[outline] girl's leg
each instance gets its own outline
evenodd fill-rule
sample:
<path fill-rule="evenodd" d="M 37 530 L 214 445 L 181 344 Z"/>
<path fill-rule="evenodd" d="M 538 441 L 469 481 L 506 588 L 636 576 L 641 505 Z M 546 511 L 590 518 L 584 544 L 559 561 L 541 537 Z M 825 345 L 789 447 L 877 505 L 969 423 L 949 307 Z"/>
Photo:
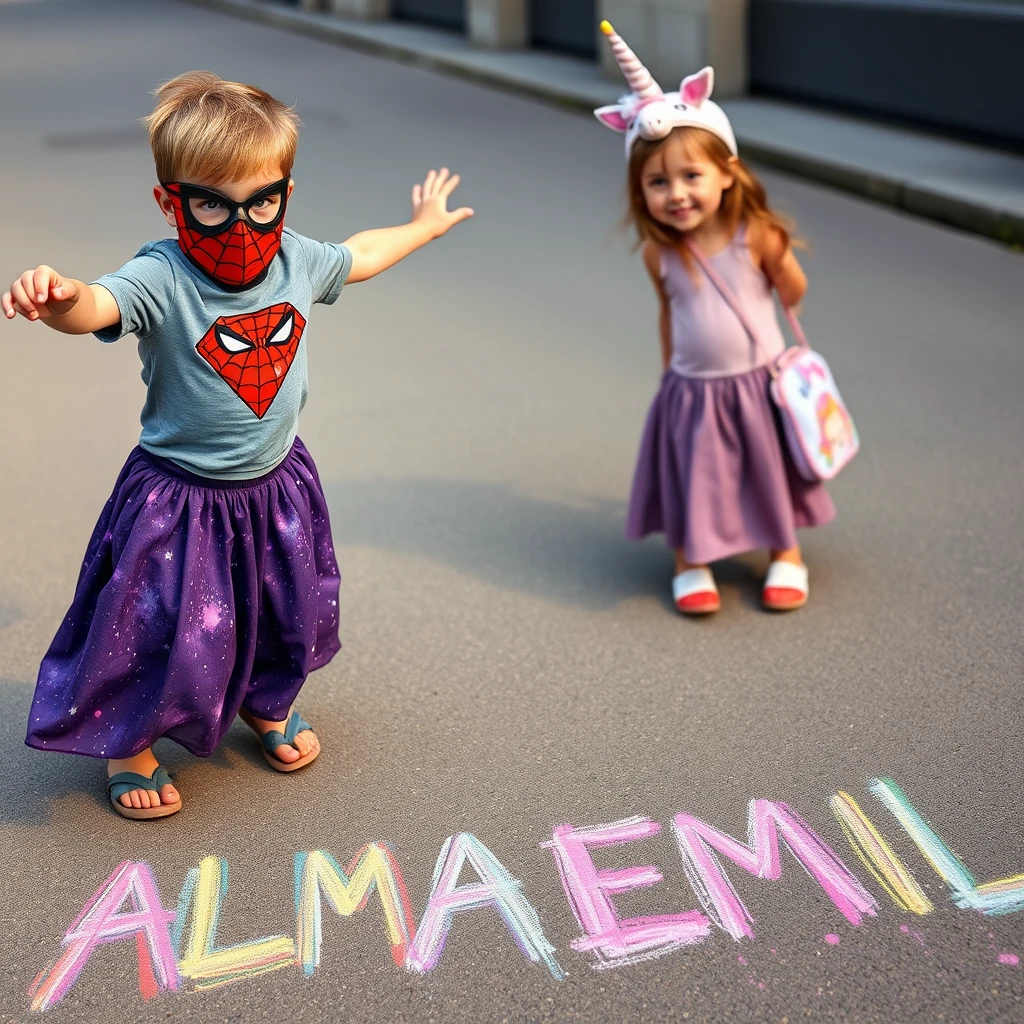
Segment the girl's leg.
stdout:
<path fill-rule="evenodd" d="M 684 549 L 674 549 L 676 572 L 672 587 L 673 599 L 678 611 L 686 615 L 704 615 L 718 610 L 720 606 L 720 598 L 710 569 L 706 564 L 692 563 L 687 560 Z M 686 572 L 692 575 L 683 577 Z"/>
<path fill-rule="evenodd" d="M 771 549 L 770 554 L 770 560 L 788 562 L 799 566 L 803 565 L 802 556 L 798 545 L 788 549 Z"/>
<path fill-rule="evenodd" d="M 178 792 L 172 784 L 166 784 L 158 791 L 141 788 L 123 794 L 118 801 L 124 806 L 138 809 L 176 803 L 180 798 Z M 159 765 L 153 753 L 152 748 L 148 748 L 139 754 L 127 759 L 112 759 L 108 761 L 107 774 L 108 778 L 118 773 L 126 771 L 150 777 Z"/>
<path fill-rule="evenodd" d="M 678 575 L 690 569 L 703 568 L 709 568 L 705 563 L 692 563 L 688 562 L 683 549 L 675 549 L 674 553 L 675 557 L 675 573 Z"/>
<path fill-rule="evenodd" d="M 772 563 L 762 591 L 762 605 L 770 611 L 791 611 L 801 607 L 807 602 L 808 596 L 807 570 L 802 560 L 799 545 L 786 549 L 771 549 L 770 556 Z"/>

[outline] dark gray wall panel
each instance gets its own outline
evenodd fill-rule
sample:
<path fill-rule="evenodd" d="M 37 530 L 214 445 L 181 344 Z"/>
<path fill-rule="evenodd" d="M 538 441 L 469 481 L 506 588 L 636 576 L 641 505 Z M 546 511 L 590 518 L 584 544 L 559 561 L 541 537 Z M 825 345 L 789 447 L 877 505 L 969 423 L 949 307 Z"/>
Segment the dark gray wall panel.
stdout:
<path fill-rule="evenodd" d="M 835 104 L 910 119 L 941 128 L 1024 144 L 1024 91 L 1020 84 L 1020 68 L 1024 58 L 1024 5 L 888 0 L 752 0 L 750 7 L 751 82 L 753 91 Z"/>
<path fill-rule="evenodd" d="M 531 41 L 534 46 L 553 49 L 588 57 L 596 56 L 597 10 L 596 0 L 530 0 L 530 19 Z"/>
<path fill-rule="evenodd" d="M 465 8 L 465 0 L 394 0 L 393 14 L 398 18 L 417 21 L 462 30 L 466 25 Z"/>

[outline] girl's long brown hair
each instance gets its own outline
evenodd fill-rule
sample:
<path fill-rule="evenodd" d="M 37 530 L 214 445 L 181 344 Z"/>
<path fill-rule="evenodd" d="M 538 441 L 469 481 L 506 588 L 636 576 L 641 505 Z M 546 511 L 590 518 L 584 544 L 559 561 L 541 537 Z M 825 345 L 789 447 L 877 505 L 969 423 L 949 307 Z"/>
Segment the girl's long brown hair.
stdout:
<path fill-rule="evenodd" d="M 795 226 L 792 221 L 769 208 L 764 187 L 754 173 L 739 159 L 732 156 L 724 142 L 706 129 L 693 127 L 677 127 L 665 139 L 651 141 L 640 138 L 634 144 L 628 164 L 628 210 L 624 220 L 626 225 L 632 224 L 636 229 L 638 246 L 649 241 L 665 247 L 680 250 L 685 258 L 688 254 L 683 243 L 683 232 L 658 222 L 648 212 L 642 189 L 642 171 L 649 158 L 658 152 L 671 138 L 682 136 L 688 153 L 702 153 L 722 171 L 734 177 L 734 184 L 723 192 L 720 211 L 731 236 L 743 224 L 758 220 L 778 232 L 787 248 L 792 244 L 803 246 L 802 241 L 792 235 Z"/>

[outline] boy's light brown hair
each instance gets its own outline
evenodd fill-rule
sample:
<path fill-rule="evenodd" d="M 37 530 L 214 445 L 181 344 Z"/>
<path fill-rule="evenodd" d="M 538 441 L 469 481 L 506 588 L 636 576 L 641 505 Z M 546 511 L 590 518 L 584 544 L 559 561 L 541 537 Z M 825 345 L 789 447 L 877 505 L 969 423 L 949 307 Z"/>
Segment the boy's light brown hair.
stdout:
<path fill-rule="evenodd" d="M 214 186 L 227 181 L 246 179 L 270 168 L 273 174 L 280 166 L 282 178 L 290 175 L 298 141 L 300 122 L 294 110 L 257 87 L 225 80 L 206 70 L 183 73 L 155 90 L 157 101 L 154 112 L 145 118 L 159 182 L 194 181 Z"/>

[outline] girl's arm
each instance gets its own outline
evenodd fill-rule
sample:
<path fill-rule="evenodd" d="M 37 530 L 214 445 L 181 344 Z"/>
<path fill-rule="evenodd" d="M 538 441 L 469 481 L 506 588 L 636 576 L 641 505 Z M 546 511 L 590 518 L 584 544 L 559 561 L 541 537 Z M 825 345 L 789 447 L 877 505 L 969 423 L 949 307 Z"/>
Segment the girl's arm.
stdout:
<path fill-rule="evenodd" d="M 384 271 L 429 242 L 444 235 L 451 227 L 473 215 L 473 209 L 463 208 L 449 212 L 446 203 L 461 179 L 456 175 L 449 176 L 449 171 L 445 168 L 438 172 L 430 171 L 422 185 L 413 186 L 412 197 L 413 214 L 409 223 L 399 226 L 360 232 L 346 240 L 345 244 L 352 252 L 352 265 L 347 281 L 351 284 L 369 279 Z"/>
<path fill-rule="evenodd" d="M 50 267 L 42 265 L 32 270 L 24 272 L 0 298 L 0 304 L 7 319 L 12 319 L 19 313 L 31 321 L 41 320 L 53 329 L 69 334 L 88 334 L 117 324 L 121 318 L 120 311 L 112 294 L 101 285 L 88 285 L 75 279 L 64 278 Z"/>
<path fill-rule="evenodd" d="M 805 295 L 807 288 L 807 279 L 794 254 L 791 246 L 784 242 L 782 234 L 776 229 L 766 224 L 759 224 L 751 240 L 762 269 L 772 286 L 776 289 L 783 304 L 790 307 L 795 307 Z"/>
<path fill-rule="evenodd" d="M 651 278 L 659 303 L 659 334 L 663 372 L 668 369 L 671 359 L 671 328 L 669 304 L 668 299 L 665 293 L 661 276 L 661 257 L 660 248 L 655 242 L 646 242 L 643 247 L 643 258 L 645 266 Z"/>

